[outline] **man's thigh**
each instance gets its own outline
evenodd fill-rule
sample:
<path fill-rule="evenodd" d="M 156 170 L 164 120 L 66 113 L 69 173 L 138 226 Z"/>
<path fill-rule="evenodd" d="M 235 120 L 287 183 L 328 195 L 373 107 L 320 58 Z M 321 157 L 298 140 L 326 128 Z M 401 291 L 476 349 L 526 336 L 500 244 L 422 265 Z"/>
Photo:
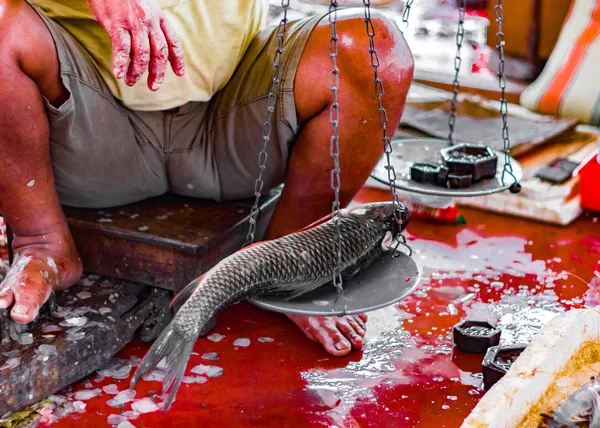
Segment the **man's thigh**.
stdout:
<path fill-rule="evenodd" d="M 269 28 L 258 35 L 249 47 L 231 80 L 208 104 L 206 137 L 213 165 L 214 178 L 218 183 L 221 201 L 250 197 L 254 194 L 255 182 L 259 172 L 258 156 L 264 145 L 263 132 L 267 114 L 268 96 L 271 85 L 273 62 L 278 45 L 276 29 Z M 265 190 L 274 187 L 284 181 L 293 144 L 300 127 L 297 119 L 294 96 L 294 79 L 303 51 L 313 29 L 323 17 L 315 16 L 288 24 L 285 39 L 284 51 L 279 76 L 280 80 L 275 109 L 271 116 L 271 131 L 267 149 L 267 166 L 263 176 Z M 192 157 L 185 160 L 179 157 L 180 164 L 195 162 Z"/>
<path fill-rule="evenodd" d="M 55 107 L 45 100 L 50 126 L 51 154 L 56 186 L 62 204 L 79 207 L 94 208 L 122 205 L 164 193 L 168 186 L 161 153 L 150 142 L 146 144 L 139 136 L 134 117 L 115 100 L 85 51 L 60 25 L 38 12 L 53 37 L 59 55 L 61 79 L 69 92 L 69 97 L 62 105 Z"/>

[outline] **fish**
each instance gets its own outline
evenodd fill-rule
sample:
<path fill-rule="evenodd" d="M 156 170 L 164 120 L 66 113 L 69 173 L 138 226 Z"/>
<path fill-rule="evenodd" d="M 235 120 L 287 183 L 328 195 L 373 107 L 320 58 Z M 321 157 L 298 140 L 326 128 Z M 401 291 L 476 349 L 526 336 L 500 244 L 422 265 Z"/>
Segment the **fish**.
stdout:
<path fill-rule="evenodd" d="M 390 250 L 396 251 L 398 239 L 408 224 L 410 213 L 403 204 L 398 203 L 398 216 L 394 205 L 391 201 L 360 205 L 353 208 L 340 210 L 338 219 L 329 215 L 297 232 L 276 239 L 259 242 L 246 247 L 224 259 L 202 276 L 192 282 L 176 296 L 171 305 L 183 303 L 169 324 L 155 341 L 136 370 L 131 382 L 132 390 L 144 375 L 165 359 L 165 376 L 163 382 L 163 395 L 171 388 L 164 407 L 164 413 L 168 410 L 174 399 L 181 382 L 194 344 L 212 322 L 219 311 L 230 305 L 268 293 L 291 299 L 311 291 L 328 283 L 332 280 L 337 261 L 337 253 L 333 251 L 338 221 L 341 234 L 341 263 L 340 270 L 342 279 L 352 277 Z"/>

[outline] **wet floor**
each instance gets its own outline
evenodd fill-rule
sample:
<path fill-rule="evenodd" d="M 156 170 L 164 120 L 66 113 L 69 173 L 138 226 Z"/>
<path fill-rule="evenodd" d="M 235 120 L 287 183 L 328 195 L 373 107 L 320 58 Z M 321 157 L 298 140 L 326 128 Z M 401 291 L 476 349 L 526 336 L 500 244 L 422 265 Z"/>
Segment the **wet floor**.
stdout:
<path fill-rule="evenodd" d="M 407 236 L 415 251 L 415 258 L 423 270 L 423 281 L 415 294 L 398 305 L 370 313 L 366 343 L 363 350 L 341 359 L 329 356 L 319 346 L 309 341 L 282 315 L 266 312 L 247 304 L 236 305 L 223 312 L 212 335 L 197 342 L 183 384 L 169 413 L 162 418 L 161 370 L 154 371 L 136 389 L 136 394 L 128 390 L 130 376 L 148 348 L 145 344 L 133 343 L 120 352 L 112 365 L 54 397 L 40 422 L 51 422 L 60 427 L 104 426 L 137 427 L 248 426 L 298 426 L 458 427 L 482 395 L 481 356 L 464 354 L 452 348 L 452 326 L 466 317 L 495 320 L 503 327 L 502 343 L 525 343 L 552 317 L 566 309 L 597 303 L 600 297 L 587 283 L 600 268 L 600 224 L 591 216 L 583 218 L 570 227 L 562 228 L 462 209 L 467 225 L 448 226 L 414 220 L 409 227 Z M 363 190 L 356 200 L 362 202 L 385 198 L 386 192 Z"/>

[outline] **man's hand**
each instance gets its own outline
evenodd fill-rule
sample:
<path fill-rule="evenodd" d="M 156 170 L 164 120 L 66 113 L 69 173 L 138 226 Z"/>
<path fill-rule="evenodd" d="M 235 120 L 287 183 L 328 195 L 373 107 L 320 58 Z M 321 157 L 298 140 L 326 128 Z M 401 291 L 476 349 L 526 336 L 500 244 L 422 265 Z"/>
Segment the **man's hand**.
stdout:
<path fill-rule="evenodd" d="M 169 62 L 176 75 L 183 76 L 185 69 L 183 54 L 177 35 L 169 25 L 155 0 L 88 0 L 90 8 L 96 19 L 106 30 L 111 38 L 113 51 L 113 73 L 118 80 L 124 78 L 127 85 L 132 86 L 138 82 L 145 71 L 149 70 L 148 87 L 153 91 L 158 90 L 163 81 Z"/>

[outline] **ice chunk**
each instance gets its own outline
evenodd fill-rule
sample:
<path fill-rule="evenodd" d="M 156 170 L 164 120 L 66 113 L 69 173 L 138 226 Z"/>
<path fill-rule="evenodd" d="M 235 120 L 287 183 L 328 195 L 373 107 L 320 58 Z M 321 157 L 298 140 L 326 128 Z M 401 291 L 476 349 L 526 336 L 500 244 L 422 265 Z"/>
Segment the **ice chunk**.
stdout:
<path fill-rule="evenodd" d="M 136 390 L 132 390 L 128 389 L 130 390 L 125 390 L 118 393 L 114 398 L 115 401 L 121 404 L 124 404 L 133 400 L 136 395 Z"/>
<path fill-rule="evenodd" d="M 219 356 L 218 353 L 214 352 L 207 352 L 209 353 L 205 353 L 200 357 L 203 359 L 211 361 L 215 361 L 219 360 Z"/>
<path fill-rule="evenodd" d="M 155 403 L 151 398 L 143 398 L 133 402 L 131 406 L 134 411 L 141 414 L 154 412 L 160 409 L 158 407 Z"/>
<path fill-rule="evenodd" d="M 76 392 L 75 395 L 75 399 L 77 400 L 81 400 L 85 401 L 95 397 L 101 394 L 101 390 L 99 389 L 96 389 L 92 390 L 81 390 Z"/>
<path fill-rule="evenodd" d="M 102 390 L 108 394 L 115 395 L 119 393 L 119 390 L 116 384 L 110 384 L 103 387 Z"/>
<path fill-rule="evenodd" d="M 82 291 L 78 293 L 77 292 L 76 296 L 81 299 L 87 299 L 92 297 L 92 293 L 91 293 L 87 291 Z"/>
<path fill-rule="evenodd" d="M 71 333 L 67 335 L 67 340 L 72 341 L 76 341 L 81 339 L 86 336 L 84 332 L 74 332 L 76 333 Z"/>
<path fill-rule="evenodd" d="M 18 366 L 20 363 L 20 358 L 18 357 L 13 357 L 15 358 L 10 358 L 4 362 L 4 364 L 0 367 L 0 371 L 5 370 L 11 369 Z"/>
<path fill-rule="evenodd" d="M 73 317 L 66 319 L 60 323 L 61 326 L 70 327 L 80 327 L 84 326 L 87 322 L 88 321 L 87 317 L 83 316 L 78 316 L 80 317 Z"/>
<path fill-rule="evenodd" d="M 224 369 L 220 367 L 216 366 L 211 366 L 203 365 L 201 364 L 191 369 L 191 372 L 197 374 L 203 374 L 209 377 L 209 378 L 213 378 L 220 377 L 223 373 Z"/>
<path fill-rule="evenodd" d="M 182 382 L 188 384 L 202 383 L 206 383 L 207 382 L 207 378 L 202 376 L 193 377 L 191 376 L 185 376 L 182 378 Z"/>
<path fill-rule="evenodd" d="M 74 401 L 73 404 L 74 409 L 79 412 L 84 412 L 86 407 L 86 404 L 81 401 Z"/>
<path fill-rule="evenodd" d="M 258 340 L 259 342 L 264 343 L 269 343 L 274 342 L 274 339 L 269 337 L 259 337 Z"/>
<path fill-rule="evenodd" d="M 239 338 L 234 341 L 233 346 L 242 347 L 246 347 L 250 346 L 250 339 L 246 338 Z"/>
<path fill-rule="evenodd" d="M 207 336 L 207 340 L 208 340 L 212 342 L 218 342 L 222 340 L 225 336 L 217 333 L 210 334 L 212 335 Z"/>
<path fill-rule="evenodd" d="M 117 425 L 123 422 L 127 421 L 127 418 L 121 415 L 115 414 L 110 414 L 107 419 L 107 423 L 111 425 Z"/>
<path fill-rule="evenodd" d="M 36 353 L 40 355 L 49 356 L 56 354 L 56 348 L 54 345 L 42 344 L 36 349 Z"/>

